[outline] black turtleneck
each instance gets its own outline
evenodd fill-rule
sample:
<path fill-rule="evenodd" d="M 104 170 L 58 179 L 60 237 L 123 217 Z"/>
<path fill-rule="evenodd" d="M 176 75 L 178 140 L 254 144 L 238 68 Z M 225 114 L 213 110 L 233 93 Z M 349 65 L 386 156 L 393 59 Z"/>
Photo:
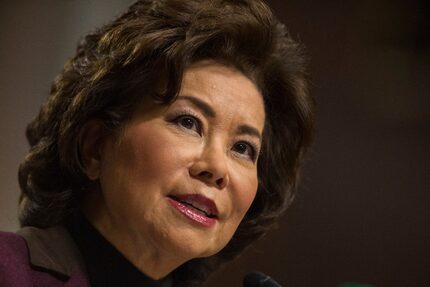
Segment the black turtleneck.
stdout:
<path fill-rule="evenodd" d="M 154 280 L 144 274 L 131 263 L 109 242 L 90 224 L 83 214 L 79 214 L 69 218 L 66 224 L 66 226 L 81 252 L 83 258 L 85 263 L 90 283 L 92 287 L 128 286 L 131 287 L 137 286 L 142 287 L 172 287 L 171 275 L 161 280 Z"/>

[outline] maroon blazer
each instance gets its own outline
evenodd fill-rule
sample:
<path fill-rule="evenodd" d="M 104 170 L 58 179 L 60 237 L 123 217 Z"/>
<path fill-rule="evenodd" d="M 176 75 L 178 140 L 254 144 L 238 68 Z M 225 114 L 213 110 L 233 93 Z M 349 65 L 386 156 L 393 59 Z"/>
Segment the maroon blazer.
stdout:
<path fill-rule="evenodd" d="M 31 227 L 26 227 L 20 230 L 16 233 L 0 232 L 0 287 L 57 287 L 61 286 L 68 287 L 90 287 L 85 271 L 84 265 L 79 250 L 67 231 L 64 227 L 58 226 L 46 229 L 42 229 Z"/>

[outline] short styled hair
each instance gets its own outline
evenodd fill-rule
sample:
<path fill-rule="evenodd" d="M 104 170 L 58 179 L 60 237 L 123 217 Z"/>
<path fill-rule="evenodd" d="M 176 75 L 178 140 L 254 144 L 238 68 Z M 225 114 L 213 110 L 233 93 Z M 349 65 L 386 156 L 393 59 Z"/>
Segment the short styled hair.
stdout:
<path fill-rule="evenodd" d="M 47 227 L 63 223 L 66 218 L 80 208 L 82 196 L 90 181 L 85 174 L 79 152 L 79 136 L 85 123 L 94 119 L 100 120 L 110 133 L 117 133 L 131 116 L 138 103 L 145 97 L 152 97 L 154 101 L 166 104 L 174 101 L 180 91 L 183 73 L 191 64 L 201 60 L 212 60 L 236 68 L 255 83 L 263 96 L 266 115 L 261 153 L 258 162 L 258 190 L 254 201 L 228 245 L 219 253 L 207 258 L 193 259 L 174 271 L 175 286 L 198 286 L 209 274 L 223 263 L 232 260 L 251 243 L 275 226 L 276 220 L 293 200 L 300 166 L 312 140 L 313 128 L 313 101 L 308 92 L 308 83 L 302 46 L 291 39 L 284 26 L 274 16 L 266 4 L 259 0 L 141 0 L 132 5 L 125 13 L 110 23 L 87 35 L 79 44 L 75 56 L 67 61 L 63 69 L 53 83 L 50 95 L 37 116 L 27 127 L 27 136 L 31 149 L 19 169 L 19 181 L 21 189 L 20 208 L 20 221 L 22 226 Z"/>

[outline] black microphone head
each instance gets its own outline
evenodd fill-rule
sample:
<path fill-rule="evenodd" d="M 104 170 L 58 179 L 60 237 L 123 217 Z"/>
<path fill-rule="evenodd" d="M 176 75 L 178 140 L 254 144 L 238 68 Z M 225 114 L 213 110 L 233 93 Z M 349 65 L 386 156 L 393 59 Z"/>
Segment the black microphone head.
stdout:
<path fill-rule="evenodd" d="M 251 272 L 244 277 L 243 283 L 243 287 L 281 287 L 281 285 L 280 285 L 270 277 L 260 272 Z"/>

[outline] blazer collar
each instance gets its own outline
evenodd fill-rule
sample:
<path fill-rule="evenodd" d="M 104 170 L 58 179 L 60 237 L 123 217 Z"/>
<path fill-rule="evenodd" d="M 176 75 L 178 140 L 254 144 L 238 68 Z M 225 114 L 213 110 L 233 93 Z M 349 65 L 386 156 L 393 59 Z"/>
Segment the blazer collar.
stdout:
<path fill-rule="evenodd" d="M 84 264 L 78 248 L 70 236 L 68 231 L 62 226 L 56 226 L 51 228 L 43 229 L 32 227 L 25 227 L 17 231 L 17 234 L 21 236 L 26 240 L 29 252 L 31 265 L 39 267 L 70 277 L 75 274 L 86 274 Z"/>

